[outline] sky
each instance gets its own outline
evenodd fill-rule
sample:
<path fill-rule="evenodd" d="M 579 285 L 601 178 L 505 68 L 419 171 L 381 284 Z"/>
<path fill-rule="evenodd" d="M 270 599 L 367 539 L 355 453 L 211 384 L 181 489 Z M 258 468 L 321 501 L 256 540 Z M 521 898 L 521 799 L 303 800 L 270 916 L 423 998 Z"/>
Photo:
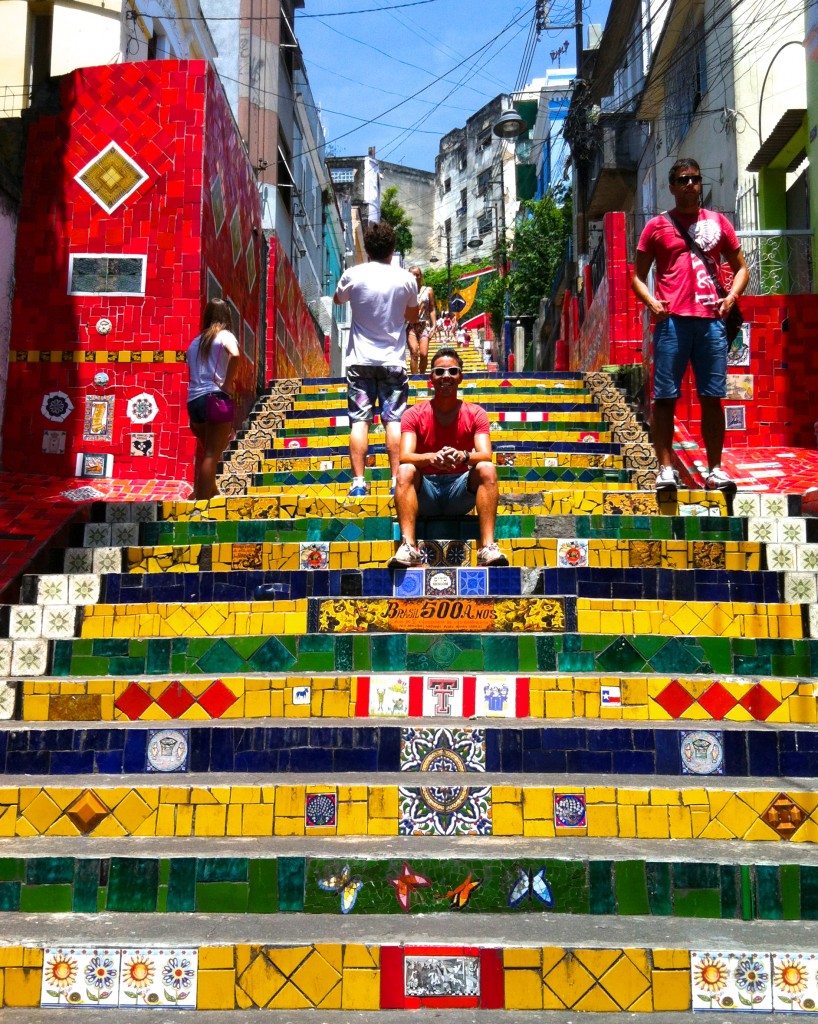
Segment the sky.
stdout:
<path fill-rule="evenodd" d="M 372 145 L 380 159 L 432 172 L 441 136 L 464 124 L 469 116 L 498 94 L 512 92 L 518 83 L 544 76 L 547 69 L 576 67 L 574 28 L 574 0 L 546 0 L 548 26 L 537 40 L 532 31 L 534 0 L 305 0 L 304 8 L 296 12 L 296 29 L 313 95 L 326 130 L 329 149 L 333 155 L 364 155 Z M 604 23 L 609 0 L 582 0 L 584 25 L 591 23 Z M 568 41 L 567 50 L 552 61 L 550 54 Z"/>

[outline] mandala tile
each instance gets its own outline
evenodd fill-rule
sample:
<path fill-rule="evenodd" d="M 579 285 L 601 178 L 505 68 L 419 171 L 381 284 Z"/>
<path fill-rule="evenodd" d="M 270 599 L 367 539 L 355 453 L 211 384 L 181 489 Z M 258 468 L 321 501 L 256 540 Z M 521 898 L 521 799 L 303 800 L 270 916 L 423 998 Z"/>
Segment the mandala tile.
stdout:
<path fill-rule="evenodd" d="M 56 391 L 45 394 L 41 404 L 41 413 L 47 419 L 53 422 L 63 422 L 70 414 L 73 410 L 74 406 L 69 397 L 64 392 Z"/>
<path fill-rule="evenodd" d="M 146 752 L 146 760 L 145 769 L 149 772 L 178 772 L 187 770 L 189 746 L 189 735 L 187 731 L 177 730 L 149 730 Z"/>
<path fill-rule="evenodd" d="M 468 565 L 470 560 L 472 546 L 471 542 L 462 540 L 451 540 L 445 545 L 444 558 L 445 564 L 451 566 L 455 567 Z"/>
<path fill-rule="evenodd" d="M 752 542 L 765 543 L 776 543 L 778 536 L 777 524 L 774 518 L 764 518 L 756 517 L 748 520 L 747 528 L 748 540 Z"/>
<path fill-rule="evenodd" d="M 818 1007 L 818 954 L 797 952 L 793 953 L 772 952 L 771 957 L 772 999 L 772 1011 L 816 1013 Z"/>
<path fill-rule="evenodd" d="M 462 568 L 457 570 L 457 592 L 459 596 L 473 597 L 486 596 L 488 592 L 488 570 L 484 568 Z"/>
<path fill-rule="evenodd" d="M 86 789 L 65 809 L 65 815 L 83 835 L 89 834 L 112 812 L 91 789 Z"/>
<path fill-rule="evenodd" d="M 439 785 L 413 788 L 399 787 L 399 811 L 398 834 L 404 835 L 492 835 L 491 804 L 491 787 L 476 788 Z"/>
<path fill-rule="evenodd" d="M 557 554 L 558 566 L 562 568 L 575 568 L 588 567 L 588 540 L 578 539 L 568 539 L 557 541 Z"/>
<path fill-rule="evenodd" d="M 337 825 L 337 795 L 333 793 L 307 793 L 305 803 L 305 826 L 309 828 L 328 827 Z"/>
<path fill-rule="evenodd" d="M 329 542 L 322 542 L 303 542 L 299 544 L 300 560 L 300 565 L 302 569 L 309 570 L 320 570 L 329 568 L 330 549 Z"/>
<path fill-rule="evenodd" d="M 121 952 L 120 984 L 118 994 L 118 1007 L 170 1007 L 196 1010 L 198 972 L 198 949 L 150 948 L 125 948 Z"/>
<path fill-rule="evenodd" d="M 818 584 L 815 573 L 793 572 L 784 572 L 784 602 L 789 603 L 813 603 L 818 602 Z"/>
<path fill-rule="evenodd" d="M 431 675 L 423 678 L 423 694 L 422 713 L 424 717 L 461 717 L 463 713 L 463 680 L 461 676 L 438 675 Z"/>
<path fill-rule="evenodd" d="M 428 566 L 438 566 L 446 564 L 445 559 L 444 546 L 438 541 L 431 540 L 427 541 L 419 541 L 419 546 L 425 562 Z"/>
<path fill-rule="evenodd" d="M 68 577 L 68 603 L 76 606 L 93 605 L 99 601 L 100 593 L 100 576 L 93 573 L 74 574 Z"/>
<path fill-rule="evenodd" d="M 121 958 L 121 950 L 84 947 L 58 948 L 48 947 L 43 950 L 43 968 L 40 1007 L 96 1006 L 105 1007 L 116 1006 Z"/>
<path fill-rule="evenodd" d="M 691 979 L 693 1010 L 719 1010 L 770 1011 L 772 1006 L 770 954 L 746 952 L 695 952 L 691 953 Z"/>
<path fill-rule="evenodd" d="M 807 817 L 806 812 L 799 806 L 785 793 L 780 793 L 760 817 L 783 839 L 790 839 L 799 829 Z"/>
<path fill-rule="evenodd" d="M 368 711 L 370 716 L 385 717 L 407 717 L 409 712 L 409 677 L 376 675 L 369 677 L 369 696 Z"/>
<path fill-rule="evenodd" d="M 130 422 L 137 424 L 145 424 L 153 421 L 159 413 L 158 403 L 153 395 L 145 392 L 133 396 L 128 400 L 126 408 L 126 414 Z"/>
<path fill-rule="evenodd" d="M 430 568 L 425 570 L 425 584 L 427 596 L 457 596 L 457 570 L 452 568 Z"/>
<path fill-rule="evenodd" d="M 128 155 L 114 142 L 112 142 L 75 175 L 75 179 L 95 200 L 106 212 L 111 213 L 131 196 L 146 179 L 147 175 L 139 166 L 133 158 Z"/>
<path fill-rule="evenodd" d="M 556 828 L 586 828 L 587 824 L 586 797 L 581 794 L 555 793 L 553 799 L 554 823 Z"/>
<path fill-rule="evenodd" d="M 778 518 L 786 517 L 788 513 L 788 502 L 787 495 L 774 493 L 763 493 L 759 495 L 761 515 L 769 517 Z"/>
<path fill-rule="evenodd" d="M 426 570 L 422 569 L 396 569 L 393 578 L 393 597 L 424 597 L 426 578 Z"/>
<path fill-rule="evenodd" d="M 775 571 L 782 571 L 795 570 L 796 566 L 796 544 L 777 544 L 771 543 L 766 545 L 766 551 L 767 565 L 768 569 Z"/>
<path fill-rule="evenodd" d="M 682 774 L 711 775 L 720 775 L 724 773 L 723 735 L 721 731 L 685 731 L 680 733 L 680 750 Z"/>
<path fill-rule="evenodd" d="M 784 518 L 776 520 L 777 530 L 777 541 L 782 544 L 802 544 L 806 542 L 806 520 L 802 518 L 791 518 Z"/>
<path fill-rule="evenodd" d="M 10 671 L 2 674 L 20 677 L 32 675 L 44 675 L 47 669 L 48 657 L 48 641 L 43 639 L 35 640 L 16 640 L 12 642 L 11 662 Z"/>
<path fill-rule="evenodd" d="M 481 729 L 442 729 L 418 727 L 401 729 L 400 770 L 426 772 L 437 771 L 460 772 L 486 771 L 485 731 Z"/>

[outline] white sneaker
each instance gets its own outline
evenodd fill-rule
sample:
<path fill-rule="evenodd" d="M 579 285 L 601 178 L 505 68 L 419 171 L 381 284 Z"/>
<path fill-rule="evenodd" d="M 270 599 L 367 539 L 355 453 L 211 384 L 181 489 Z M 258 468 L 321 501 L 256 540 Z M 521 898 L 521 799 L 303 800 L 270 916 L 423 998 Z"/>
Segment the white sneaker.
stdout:
<path fill-rule="evenodd" d="M 678 472 L 670 466 L 662 466 L 656 477 L 655 486 L 657 494 L 678 490 L 680 482 Z"/>
<path fill-rule="evenodd" d="M 425 565 L 422 553 L 419 548 L 411 544 L 405 539 L 403 539 L 397 551 L 387 564 L 389 568 L 404 568 L 421 566 Z"/>
<path fill-rule="evenodd" d="M 492 542 L 479 549 L 477 553 L 477 565 L 482 567 L 485 566 L 509 566 L 508 560 L 496 543 Z"/>
<path fill-rule="evenodd" d="M 720 466 L 709 470 L 705 477 L 705 490 L 718 490 L 726 494 L 735 494 L 737 490 L 736 484 L 724 470 Z"/>

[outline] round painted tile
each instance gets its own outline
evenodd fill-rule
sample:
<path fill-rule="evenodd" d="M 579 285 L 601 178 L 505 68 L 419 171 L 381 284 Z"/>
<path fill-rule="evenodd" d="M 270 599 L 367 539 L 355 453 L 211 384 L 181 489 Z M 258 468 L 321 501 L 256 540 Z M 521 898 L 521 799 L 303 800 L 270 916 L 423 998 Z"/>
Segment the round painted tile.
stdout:
<path fill-rule="evenodd" d="M 680 749 L 683 772 L 701 775 L 722 774 L 724 758 L 722 736 L 720 732 L 704 731 L 682 732 L 680 743 Z"/>
<path fill-rule="evenodd" d="M 188 739 L 185 732 L 174 730 L 163 730 L 152 733 L 148 742 L 147 755 L 148 764 L 151 769 L 158 772 L 172 772 L 180 770 L 186 762 L 188 750 Z"/>

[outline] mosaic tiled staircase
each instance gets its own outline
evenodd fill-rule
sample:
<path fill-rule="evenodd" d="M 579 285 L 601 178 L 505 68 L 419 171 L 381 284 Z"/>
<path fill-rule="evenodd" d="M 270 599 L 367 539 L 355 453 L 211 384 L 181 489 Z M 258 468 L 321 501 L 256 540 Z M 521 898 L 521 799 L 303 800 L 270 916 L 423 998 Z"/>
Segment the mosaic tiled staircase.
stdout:
<path fill-rule="evenodd" d="M 123 1019 L 132 1007 L 244 1012 L 264 1008 L 277 1020 L 391 1020 L 410 1009 L 440 1020 L 575 1020 L 685 1020 L 696 1010 L 749 1012 L 762 1019 L 818 1006 L 818 742 L 814 677 L 818 671 L 818 519 L 802 517 L 798 495 L 740 495 L 730 510 L 721 497 L 685 491 L 659 509 L 652 491 L 651 449 L 606 376 L 470 377 L 465 393 L 489 409 L 502 488 L 498 535 L 512 565 L 485 570 L 474 565 L 475 519 L 422 524 L 428 568 L 393 572 L 383 568 L 396 544 L 383 447 L 373 435 L 370 497 L 348 501 L 343 390 L 339 382 L 282 382 L 264 399 L 223 467 L 226 498 L 207 503 L 99 503 L 44 574 L 23 579 L 20 604 L 0 612 L 4 729 L 0 730 L 0 975 L 3 1006 L 29 1022 L 57 1007 Z M 439 771 L 472 773 L 468 785 L 441 785 Z"/>

